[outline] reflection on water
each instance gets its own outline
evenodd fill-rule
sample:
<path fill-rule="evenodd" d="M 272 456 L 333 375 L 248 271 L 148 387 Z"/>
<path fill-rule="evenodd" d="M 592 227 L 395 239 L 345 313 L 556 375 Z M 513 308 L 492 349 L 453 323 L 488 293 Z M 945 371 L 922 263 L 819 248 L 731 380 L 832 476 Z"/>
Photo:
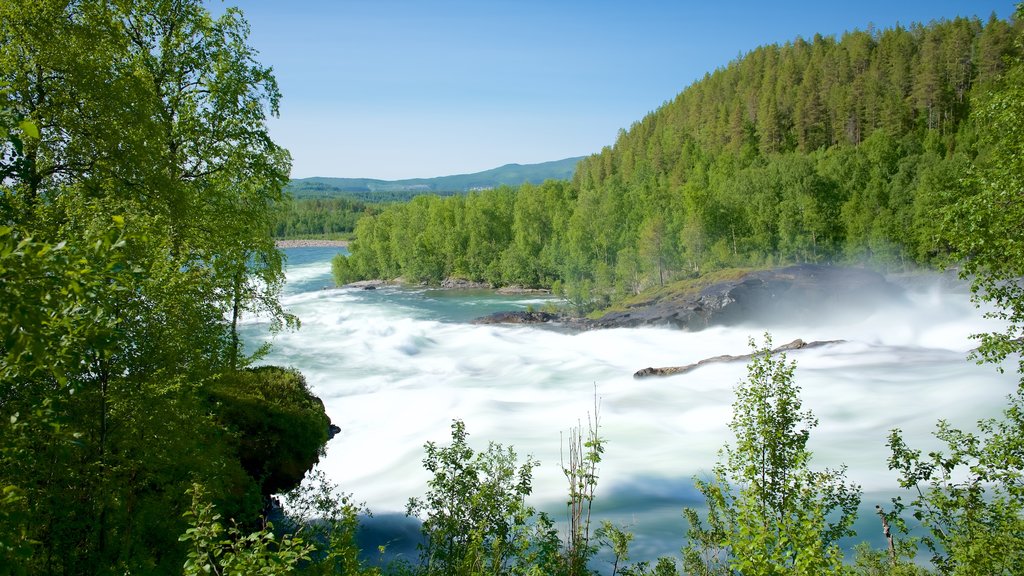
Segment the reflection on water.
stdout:
<path fill-rule="evenodd" d="M 267 362 L 300 368 L 342 432 L 331 441 L 321 466 L 332 479 L 378 514 L 403 511 L 409 497 L 423 494 L 428 476 L 420 465 L 424 441 L 446 442 L 452 418 L 463 419 L 478 449 L 493 441 L 514 446 L 520 455 L 531 454 L 543 463 L 535 473 L 533 505 L 561 515 L 566 484 L 560 469 L 560 435 L 592 411 L 595 387 L 601 402 L 601 434 L 607 441 L 594 515 L 632 525 L 636 559 L 677 553 L 686 536 L 680 508 L 700 504 L 691 477 L 708 473 L 728 435 L 733 386 L 746 375 L 744 363 L 708 365 L 685 375 L 634 381 L 631 374 L 642 367 L 688 364 L 713 355 L 748 353 L 748 338 L 763 335 L 765 326 L 715 328 L 695 333 L 660 328 L 620 329 L 571 334 L 529 326 L 476 326 L 465 321 L 495 311 L 544 306 L 545 299 L 393 288 L 370 291 L 329 288 L 331 249 L 290 249 L 285 305 L 302 319 L 302 330 L 277 336 Z M 843 339 L 843 344 L 792 353 L 804 403 L 821 420 L 811 439 L 815 468 L 849 465 L 848 478 L 865 489 L 860 525 L 864 538 L 881 539 L 873 506 L 885 503 L 896 488 L 895 475 L 886 469 L 885 435 L 893 427 L 903 428 L 908 444 L 926 449 L 934 445 L 929 436 L 938 417 L 967 428 L 979 418 L 996 415 L 1016 383 L 1015 375 L 965 361 L 971 334 L 996 328 L 971 306 L 965 294 L 932 290 L 912 293 L 906 301 L 844 325 L 789 326 L 771 330 L 775 342 Z M 258 318 L 245 325 L 247 339 L 252 345 L 269 337 Z"/>

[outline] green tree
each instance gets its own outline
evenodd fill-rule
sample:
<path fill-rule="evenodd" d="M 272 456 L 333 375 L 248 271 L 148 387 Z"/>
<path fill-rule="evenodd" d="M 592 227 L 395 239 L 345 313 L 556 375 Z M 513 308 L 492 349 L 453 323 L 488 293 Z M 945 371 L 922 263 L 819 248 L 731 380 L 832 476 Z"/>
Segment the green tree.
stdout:
<path fill-rule="evenodd" d="M 377 568 L 366 566 L 360 557 L 360 548 L 356 537 L 359 526 L 359 514 L 369 514 L 362 506 L 355 503 L 351 495 L 341 493 L 336 486 L 327 480 L 322 470 L 314 470 L 303 481 L 301 485 L 285 494 L 284 506 L 286 511 L 286 517 L 282 527 L 291 532 L 301 534 L 317 548 L 311 554 L 311 561 L 303 567 L 300 573 L 330 575 L 343 574 L 347 576 L 377 576 L 382 572 Z"/>
<path fill-rule="evenodd" d="M 569 486 L 567 506 L 568 528 L 565 539 L 564 570 L 570 576 L 579 576 L 587 573 L 587 565 L 597 550 L 591 541 L 591 515 L 598 479 L 598 467 L 603 457 L 605 440 L 599 436 L 600 419 L 599 410 L 600 406 L 595 392 L 594 413 L 588 416 L 588 427 L 585 434 L 581 423 L 570 430 L 567 444 L 568 448 L 568 461 L 563 461 L 561 466 Z M 610 529 L 605 532 L 622 538 L 609 540 L 628 548 L 628 543 L 622 531 L 614 532 Z"/>
<path fill-rule="evenodd" d="M 932 553 L 932 562 L 942 574 L 1016 574 L 1024 570 L 1024 493 L 1021 482 L 1022 455 L 1024 451 L 1024 360 L 1019 360 L 1018 373 L 1022 378 L 1001 418 L 978 421 L 978 433 L 961 430 L 942 420 L 935 435 L 945 448 L 923 454 L 907 445 L 898 429 L 889 434 L 890 468 L 899 471 L 901 486 L 911 491 L 912 499 L 908 506 L 899 499 L 894 500 L 897 514 L 908 509 L 927 531 L 923 540 Z M 988 315 L 1004 321 L 1004 331 L 978 335 L 982 342 L 979 353 L 982 360 L 997 363 L 1024 349 L 1020 336 L 1024 330 L 1024 289 L 1018 280 L 1024 271 L 1024 237 L 1020 224 L 1024 211 L 1019 192 L 1024 188 L 1024 163 L 1019 152 L 1024 144 L 1024 63 L 1017 59 L 1002 80 L 990 82 L 975 103 L 975 123 L 984 127 L 979 136 L 980 153 L 971 171 L 956 189 L 957 201 L 945 210 L 946 240 L 952 248 L 952 256 L 960 261 L 962 276 L 971 279 L 974 301 L 994 304 Z M 1016 19 L 1024 18 L 1024 4 L 1018 4 Z"/>
<path fill-rule="evenodd" d="M 961 275 L 971 280 L 975 301 L 989 301 L 996 309 L 988 314 L 1005 322 L 1008 328 L 1003 332 L 982 335 L 980 353 L 987 361 L 1000 362 L 1009 354 L 1024 351 L 1024 288 L 1018 280 L 1024 273 L 1024 202 L 1021 198 L 1021 191 L 1024 187 L 1024 158 L 1019 152 L 1024 146 L 1024 71 L 1024 62 L 1017 60 L 1000 83 L 979 96 L 975 105 L 976 124 L 985 128 L 979 132 L 979 157 L 956 203 L 949 207 L 946 215 L 945 238 L 953 248 L 953 257 L 961 266 Z M 1018 7 L 1017 19 L 1024 17 L 1024 8 Z M 1024 356 L 1019 367 L 1024 374 Z"/>
<path fill-rule="evenodd" d="M 323 402 L 311 393 L 302 374 L 293 369 L 285 369 L 275 366 L 260 366 L 226 374 L 210 385 L 207 392 L 215 418 L 230 432 L 233 446 L 243 467 L 258 485 L 264 497 L 297 488 L 306 473 L 318 462 L 328 438 L 329 419 L 325 412 Z"/>
<path fill-rule="evenodd" d="M 525 569 L 515 563 L 524 557 L 527 549 L 528 521 L 534 511 L 525 504 L 525 498 L 532 492 L 532 472 L 538 463 L 530 459 L 518 464 L 514 450 L 492 443 L 482 452 L 475 452 L 467 443 L 468 434 L 463 423 L 457 419 L 452 425 L 452 442 L 446 448 L 429 441 L 425 446 L 424 468 L 433 475 L 425 498 L 411 498 L 407 508 L 408 515 L 422 515 L 425 541 L 422 550 L 421 562 L 426 574 L 463 575 L 515 573 L 517 569 Z"/>
<path fill-rule="evenodd" d="M 941 574 L 973 575 L 1018 574 L 1024 571 L 1024 487 L 1020 480 L 1024 442 L 1024 388 L 1013 395 L 1001 419 L 986 419 L 978 422 L 979 433 L 966 432 L 953 427 L 946 421 L 940 421 L 935 436 L 945 447 L 945 451 L 932 451 L 925 456 L 906 445 L 899 429 L 891 431 L 888 444 L 892 452 L 888 467 L 899 472 L 901 487 L 911 491 L 912 499 L 908 506 L 898 497 L 894 499 L 894 515 L 899 515 L 908 509 L 927 531 L 922 540 L 932 553 L 931 561 Z"/>
<path fill-rule="evenodd" d="M 270 236 L 270 215 L 287 179 L 289 157 L 267 136 L 266 115 L 275 113 L 279 94 L 269 69 L 258 64 L 247 42 L 248 26 L 236 9 L 214 18 L 199 1 L 77 2 L 14 0 L 0 3 L 0 221 L 4 231 L 4 304 L 10 303 L 0 352 L 8 361 L 0 378 L 0 415 L 4 465 L 0 467 L 0 486 L 15 487 L 4 500 L 15 513 L 0 515 L 19 555 L 29 550 L 23 569 L 29 573 L 163 572 L 180 570 L 184 546 L 175 539 L 183 527 L 186 485 L 199 479 L 223 512 L 244 521 L 255 517 L 259 505 L 243 496 L 250 480 L 230 452 L 224 427 L 217 423 L 199 394 L 204 384 L 246 363 L 236 331 L 239 315 L 248 310 L 265 310 L 283 324 L 290 320 L 278 303 L 282 263 Z"/>
<path fill-rule="evenodd" d="M 182 568 L 183 576 L 201 576 L 211 574 L 219 576 L 272 576 L 292 574 L 301 562 L 309 560 L 313 545 L 304 543 L 301 538 L 291 536 L 277 537 L 270 528 L 246 533 L 233 526 L 225 528 L 213 505 L 204 500 L 205 496 L 201 485 L 195 484 L 190 490 L 192 505 L 185 515 L 189 522 L 189 526 L 179 539 L 187 543 L 189 550 Z"/>
<path fill-rule="evenodd" d="M 695 509 L 685 509 L 685 515 L 690 525 L 688 542 L 684 552 L 684 569 L 693 574 L 840 574 L 842 569 L 842 555 L 837 543 L 840 537 L 852 535 L 852 526 L 860 496 L 859 486 L 845 484 L 845 470 L 812 471 L 809 466 L 811 455 L 806 446 L 811 430 L 818 423 L 810 412 L 802 410 L 798 386 L 792 381 L 796 363 L 787 363 L 784 354 L 775 359 L 771 354 L 771 339 L 766 335 L 764 347 L 757 348 L 751 339 L 754 355 L 748 367 L 748 379 L 737 386 L 730 428 L 735 435 L 735 444 L 724 448 L 710 480 L 697 479 L 697 487 L 704 494 L 708 507 L 707 518 L 703 522 Z"/>

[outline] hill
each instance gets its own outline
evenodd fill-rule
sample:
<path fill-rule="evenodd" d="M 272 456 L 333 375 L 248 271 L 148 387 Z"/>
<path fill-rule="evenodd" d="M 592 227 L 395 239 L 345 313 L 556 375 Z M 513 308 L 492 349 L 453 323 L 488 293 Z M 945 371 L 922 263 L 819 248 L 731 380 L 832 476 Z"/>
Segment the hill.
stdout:
<path fill-rule="evenodd" d="M 494 188 L 504 185 L 516 186 L 526 183 L 538 184 L 549 179 L 568 180 L 573 177 L 576 165 L 583 157 L 574 157 L 561 160 L 526 165 L 510 164 L 477 173 L 389 181 L 376 179 L 316 177 L 292 180 L 287 188 L 294 198 L 347 196 L 366 201 L 404 200 L 421 193 L 436 193 L 442 195 Z"/>
<path fill-rule="evenodd" d="M 427 283 L 454 276 L 492 283 L 553 288 L 582 310 L 603 306 L 649 289 L 723 268 L 833 263 L 898 270 L 944 262 L 952 242 L 944 224 L 950 205 L 975 192 L 968 176 L 1000 150 L 988 142 L 985 123 L 975 115 L 992 95 L 1006 88 L 1009 65 L 1019 60 L 1023 24 L 992 19 L 962 18 L 888 29 L 848 32 L 839 38 L 820 36 L 760 47 L 702 78 L 620 134 L 615 144 L 579 162 L 571 182 L 551 182 L 514 191 L 497 190 L 459 199 L 424 198 L 359 220 L 352 257 L 335 267 L 339 281 L 398 277 Z"/>

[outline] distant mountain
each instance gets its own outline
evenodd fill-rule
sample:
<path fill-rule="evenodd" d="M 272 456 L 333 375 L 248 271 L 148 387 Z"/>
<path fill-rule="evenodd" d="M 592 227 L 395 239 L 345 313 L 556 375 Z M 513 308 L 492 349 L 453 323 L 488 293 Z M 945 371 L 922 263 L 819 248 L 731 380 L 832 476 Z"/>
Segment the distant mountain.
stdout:
<path fill-rule="evenodd" d="M 505 185 L 516 186 L 527 182 L 537 184 L 549 179 L 567 180 L 572 178 L 576 165 L 584 157 L 575 157 L 561 160 L 528 165 L 510 164 L 477 173 L 390 181 L 377 179 L 316 177 L 292 180 L 286 189 L 294 198 L 348 196 L 363 200 L 395 200 L 404 199 L 423 193 L 435 193 L 446 195 L 462 193 L 478 189 L 487 189 Z"/>

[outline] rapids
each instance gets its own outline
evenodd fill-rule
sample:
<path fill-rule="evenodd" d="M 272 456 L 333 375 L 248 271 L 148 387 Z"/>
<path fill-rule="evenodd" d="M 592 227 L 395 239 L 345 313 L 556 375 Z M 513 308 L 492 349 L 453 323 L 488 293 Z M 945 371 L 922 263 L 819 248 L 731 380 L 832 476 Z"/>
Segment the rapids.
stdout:
<path fill-rule="evenodd" d="M 617 329 L 573 334 L 545 327 L 471 325 L 468 320 L 491 312 L 545 306 L 545 298 L 501 296 L 488 292 L 448 292 L 415 288 L 331 289 L 330 260 L 338 248 L 289 248 L 284 305 L 302 320 L 301 330 L 271 337 L 260 318 L 249 319 L 242 330 L 250 349 L 269 339 L 274 345 L 265 362 L 300 368 L 341 432 L 331 440 L 320 466 L 330 478 L 378 515 L 403 511 L 409 497 L 423 495 L 429 475 L 421 467 L 424 442 L 447 443 L 452 419 L 464 419 L 472 445 L 482 450 L 489 440 L 514 446 L 521 458 L 528 454 L 542 462 L 535 472 L 531 504 L 563 520 L 566 483 L 560 469 L 560 437 L 593 411 L 595 390 L 600 403 L 600 434 L 606 441 L 593 517 L 628 525 L 635 534 L 632 560 L 652 559 L 662 554 L 677 555 L 686 538 L 681 508 L 702 506 L 691 478 L 709 473 L 728 435 L 734 385 L 746 376 L 744 363 L 714 364 L 680 376 L 634 380 L 631 374 L 643 367 L 688 364 L 713 355 L 749 353 L 748 338 L 760 342 L 766 326 L 715 328 L 693 333 L 663 328 Z M 939 417 L 968 429 L 980 418 L 998 415 L 1017 379 L 1011 366 L 1002 375 L 992 366 L 966 361 L 974 333 L 1000 328 L 972 305 L 964 288 L 940 289 L 938 283 L 917 283 L 904 301 L 885 304 L 869 315 L 809 326 L 770 326 L 775 345 L 795 340 L 847 340 L 844 344 L 791 353 L 804 403 L 821 422 L 811 435 L 814 469 L 848 465 L 847 478 L 864 488 L 857 538 L 881 543 L 881 528 L 872 510 L 899 492 L 895 474 L 887 470 L 886 434 L 894 427 L 902 428 L 908 445 L 926 450 L 938 446 L 930 436 Z"/>

